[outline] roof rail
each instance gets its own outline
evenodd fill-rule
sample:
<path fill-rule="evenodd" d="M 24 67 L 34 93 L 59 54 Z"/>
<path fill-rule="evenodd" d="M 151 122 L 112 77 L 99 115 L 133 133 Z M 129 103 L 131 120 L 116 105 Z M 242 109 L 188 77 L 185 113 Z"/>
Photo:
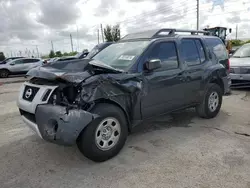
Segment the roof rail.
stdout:
<path fill-rule="evenodd" d="M 190 33 L 191 35 L 206 34 L 208 35 L 209 33 L 208 31 L 194 30 L 177 29 L 173 28 L 163 28 L 165 29 L 149 30 L 141 32 L 133 33 L 127 35 L 120 39 L 123 40 L 140 39 L 150 39 L 163 37 L 167 36 L 171 36 L 176 35 L 176 32 Z"/>

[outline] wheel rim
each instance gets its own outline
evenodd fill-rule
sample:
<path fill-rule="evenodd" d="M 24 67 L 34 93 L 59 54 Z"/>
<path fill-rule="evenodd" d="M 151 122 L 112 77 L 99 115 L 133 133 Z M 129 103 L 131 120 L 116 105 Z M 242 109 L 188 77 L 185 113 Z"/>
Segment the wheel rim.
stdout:
<path fill-rule="evenodd" d="M 1 77 L 6 77 L 7 76 L 7 72 L 5 71 L 1 71 L 3 72 L 0 72 Z"/>
<path fill-rule="evenodd" d="M 98 148 L 104 151 L 113 148 L 117 143 L 120 137 L 121 129 L 121 127 L 119 121 L 115 118 L 108 117 L 101 121 L 98 126 L 95 133 L 95 142 Z"/>
<path fill-rule="evenodd" d="M 219 97 L 218 93 L 214 91 L 214 92 L 211 93 L 209 97 L 208 104 L 209 110 L 212 112 L 214 112 L 217 108 L 219 104 Z"/>

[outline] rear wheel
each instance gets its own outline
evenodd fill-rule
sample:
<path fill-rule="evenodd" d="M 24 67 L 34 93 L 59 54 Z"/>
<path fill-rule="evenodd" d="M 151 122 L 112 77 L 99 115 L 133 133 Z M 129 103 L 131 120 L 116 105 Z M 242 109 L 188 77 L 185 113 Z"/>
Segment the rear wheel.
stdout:
<path fill-rule="evenodd" d="M 0 77 L 3 78 L 7 78 L 9 75 L 9 71 L 4 69 L 5 70 L 0 70 Z"/>
<path fill-rule="evenodd" d="M 89 124 L 83 131 L 80 135 L 77 141 L 78 148 L 83 154 L 83 155 L 92 160 L 98 162 L 102 162 L 107 160 L 113 157 L 118 154 L 125 144 L 128 133 L 127 121 L 123 112 L 120 108 L 114 105 L 110 104 L 98 104 L 91 112 L 100 116 Z"/>
<path fill-rule="evenodd" d="M 212 84 L 209 84 L 205 94 L 204 95 L 203 101 L 196 107 L 196 110 L 199 116 L 203 118 L 212 118 L 216 116 L 219 112 L 221 107 L 222 101 L 222 96 L 223 96 L 221 87 L 218 85 L 214 83 L 210 83 Z"/>

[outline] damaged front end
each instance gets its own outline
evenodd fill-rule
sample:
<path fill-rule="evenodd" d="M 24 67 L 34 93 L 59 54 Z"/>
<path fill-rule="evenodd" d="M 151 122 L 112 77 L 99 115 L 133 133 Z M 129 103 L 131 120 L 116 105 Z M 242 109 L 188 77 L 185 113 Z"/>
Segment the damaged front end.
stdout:
<path fill-rule="evenodd" d="M 101 67 L 88 65 L 84 70 L 62 72 L 50 66 L 37 68 L 30 71 L 28 75 L 34 77 L 28 82 L 33 86 L 40 88 L 44 86 L 53 85 L 57 86 L 49 95 L 47 101 L 43 102 L 32 101 L 32 103 L 37 103 L 34 113 L 34 123 L 36 124 L 42 138 L 51 142 L 64 145 L 70 145 L 74 144 L 79 135 L 86 126 L 95 119 L 100 117 L 96 114 L 91 113 L 91 109 L 98 103 L 112 102 L 122 108 L 129 122 L 133 117 L 136 110 L 140 105 L 140 97 L 146 93 L 145 81 L 140 74 L 129 74 Z M 26 107 L 22 109 L 22 102 L 19 101 L 19 106 L 22 111 L 24 111 Z M 32 113 L 31 109 L 26 111 Z"/>

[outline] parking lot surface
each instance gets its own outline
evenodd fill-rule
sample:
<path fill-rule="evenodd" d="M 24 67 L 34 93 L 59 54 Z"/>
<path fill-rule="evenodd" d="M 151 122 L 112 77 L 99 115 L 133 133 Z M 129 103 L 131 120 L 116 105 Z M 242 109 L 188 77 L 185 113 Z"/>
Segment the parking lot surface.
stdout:
<path fill-rule="evenodd" d="M 0 86 L 0 182 L 1 188 L 29 188 L 33 187 L 44 188 L 67 188 L 98 187 L 125 188 L 129 187 L 190 188 L 198 187 L 203 188 L 223 187 L 228 188 L 250 188 L 250 91 L 244 90 L 233 91 L 232 96 L 225 96 L 220 114 L 215 118 L 209 120 L 198 118 L 193 109 L 183 111 L 159 118 L 150 122 L 146 122 L 135 130 L 129 137 L 124 148 L 115 158 L 103 163 L 95 163 L 84 158 L 76 147 L 64 147 L 45 142 L 27 128 L 20 118 L 16 104 L 16 100 L 20 83 L 13 83 Z"/>

